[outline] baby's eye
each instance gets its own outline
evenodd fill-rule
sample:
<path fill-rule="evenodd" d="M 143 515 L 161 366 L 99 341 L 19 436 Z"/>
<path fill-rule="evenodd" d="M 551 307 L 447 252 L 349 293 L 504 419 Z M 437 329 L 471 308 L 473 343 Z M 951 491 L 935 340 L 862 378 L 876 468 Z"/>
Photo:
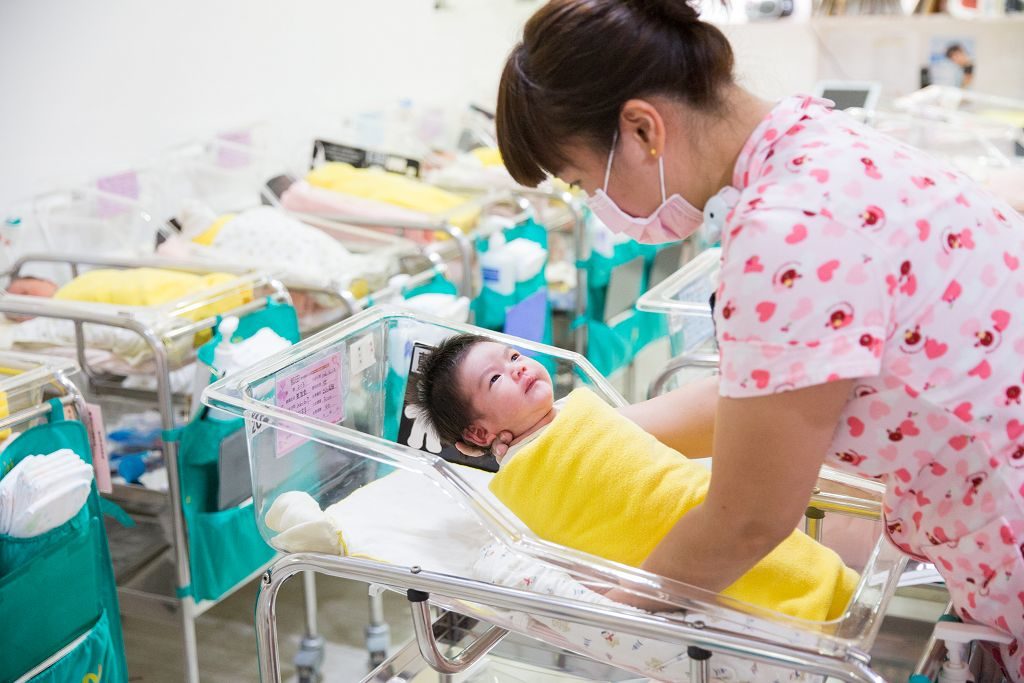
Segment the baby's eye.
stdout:
<path fill-rule="evenodd" d="M 521 355 L 517 353 L 513 353 L 511 357 L 511 359 L 513 362 L 517 360 L 520 356 Z"/>
<path fill-rule="evenodd" d="M 495 373 L 490 380 L 490 385 L 493 385 L 500 377 L 500 375 L 496 374 Z"/>

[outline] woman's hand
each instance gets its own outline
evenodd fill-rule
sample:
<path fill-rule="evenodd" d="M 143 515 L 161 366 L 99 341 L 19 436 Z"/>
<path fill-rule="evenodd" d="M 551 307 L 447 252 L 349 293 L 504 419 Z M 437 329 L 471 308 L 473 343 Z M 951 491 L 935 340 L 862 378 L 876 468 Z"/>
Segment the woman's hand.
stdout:
<path fill-rule="evenodd" d="M 615 588 L 603 593 L 604 597 L 615 602 L 653 613 L 662 612 L 679 611 L 680 608 L 667 603 L 661 602 L 645 596 L 639 596 L 633 593 L 620 588 Z"/>
<path fill-rule="evenodd" d="M 481 447 L 476 445 L 461 441 L 455 443 L 456 449 L 464 455 L 471 457 L 483 457 L 492 453 L 499 464 L 507 452 L 511 443 L 514 439 L 514 435 L 508 431 L 502 431 L 496 437 L 489 447 Z"/>

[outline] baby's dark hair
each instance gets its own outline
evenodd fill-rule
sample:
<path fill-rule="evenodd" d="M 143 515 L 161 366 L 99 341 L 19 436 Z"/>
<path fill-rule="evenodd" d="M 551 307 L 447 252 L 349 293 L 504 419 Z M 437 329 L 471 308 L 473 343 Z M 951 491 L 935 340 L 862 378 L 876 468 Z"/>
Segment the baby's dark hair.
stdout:
<path fill-rule="evenodd" d="M 457 371 L 471 348 L 478 343 L 490 341 L 487 337 L 473 334 L 460 334 L 449 338 L 440 343 L 419 366 L 420 377 L 415 395 L 415 404 L 421 407 L 443 443 L 452 444 L 462 439 L 463 432 L 475 418 L 470 400 L 458 386 Z"/>

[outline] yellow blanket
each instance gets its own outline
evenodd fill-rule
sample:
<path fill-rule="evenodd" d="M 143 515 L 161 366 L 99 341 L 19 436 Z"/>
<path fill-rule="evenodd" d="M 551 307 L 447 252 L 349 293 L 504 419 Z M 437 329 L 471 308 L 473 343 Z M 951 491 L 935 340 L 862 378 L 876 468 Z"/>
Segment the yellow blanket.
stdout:
<path fill-rule="evenodd" d="M 98 269 L 84 273 L 59 289 L 54 296 L 55 299 L 82 301 L 129 306 L 155 306 L 177 300 L 229 282 L 236 276 L 220 273 L 200 275 L 178 271 L 149 268 L 134 268 L 130 269 Z M 232 310 L 252 300 L 252 292 L 248 289 L 241 289 L 221 297 L 207 305 L 187 312 L 183 317 L 196 321 Z"/>
<path fill-rule="evenodd" d="M 236 216 L 236 214 L 226 214 L 219 217 L 199 234 L 192 238 L 192 242 L 205 246 L 213 246 L 215 240 L 222 228 Z"/>
<path fill-rule="evenodd" d="M 639 566 L 679 519 L 705 498 L 711 473 L 664 445 L 608 405 L 587 389 L 574 390 L 554 421 L 504 465 L 489 485 L 492 492 L 541 538 L 631 566 Z M 797 530 L 722 594 L 797 617 L 817 621 L 841 617 L 859 580 L 857 574 L 843 565 L 837 554 Z"/>
<path fill-rule="evenodd" d="M 480 212 L 477 207 L 466 207 L 466 198 L 416 180 L 378 169 L 358 169 L 348 164 L 331 161 L 308 172 L 306 179 L 311 185 L 349 195 L 381 202 L 435 216 L 445 215 L 452 224 L 468 232 L 475 224 Z"/>
<path fill-rule="evenodd" d="M 471 153 L 484 167 L 495 167 L 504 165 L 500 152 L 497 148 L 485 147 L 473 149 Z"/>

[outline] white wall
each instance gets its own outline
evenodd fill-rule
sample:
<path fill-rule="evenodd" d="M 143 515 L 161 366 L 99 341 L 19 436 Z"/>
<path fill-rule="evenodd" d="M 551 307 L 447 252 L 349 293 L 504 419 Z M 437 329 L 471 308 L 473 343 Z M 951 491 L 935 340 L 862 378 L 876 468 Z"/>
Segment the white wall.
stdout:
<path fill-rule="evenodd" d="M 919 67 L 928 63 L 931 38 L 956 39 L 973 39 L 976 51 L 973 89 L 979 92 L 1024 98 L 1024 17 L 962 21 L 946 16 L 937 15 L 898 21 L 883 17 L 864 18 L 850 24 L 839 19 L 822 20 L 811 25 L 819 39 L 819 77 L 880 81 L 888 96 L 903 94 L 919 87 Z"/>
<path fill-rule="evenodd" d="M 306 131 L 345 115 L 407 96 L 419 103 L 461 106 L 471 100 L 492 103 L 501 64 L 526 18 L 540 5 L 540 0 L 446 0 L 447 9 L 436 11 L 434 0 L 221 0 L 94 0 L 0 0 L 0 209 L 38 193 L 146 164 L 168 147 L 254 121 L 284 122 Z M 978 46 L 977 89 L 1024 97 L 1024 23 L 1019 20 L 970 24 L 948 20 L 884 18 L 743 24 L 727 27 L 738 56 L 737 70 L 743 82 L 768 98 L 808 89 L 820 77 L 878 78 L 894 91 L 912 88 L 931 33 L 976 35 Z"/>
<path fill-rule="evenodd" d="M 302 0 L 286 3 L 275 0 L 96 0 L 3 0 L 0 4 L 0 207 L 35 193 L 143 164 L 166 147 L 254 121 L 306 121 L 404 97 L 424 102 L 464 104 L 469 99 L 492 101 L 501 64 L 525 20 L 540 0 L 448 0 L 449 10 L 434 10 L 434 0 Z"/>

